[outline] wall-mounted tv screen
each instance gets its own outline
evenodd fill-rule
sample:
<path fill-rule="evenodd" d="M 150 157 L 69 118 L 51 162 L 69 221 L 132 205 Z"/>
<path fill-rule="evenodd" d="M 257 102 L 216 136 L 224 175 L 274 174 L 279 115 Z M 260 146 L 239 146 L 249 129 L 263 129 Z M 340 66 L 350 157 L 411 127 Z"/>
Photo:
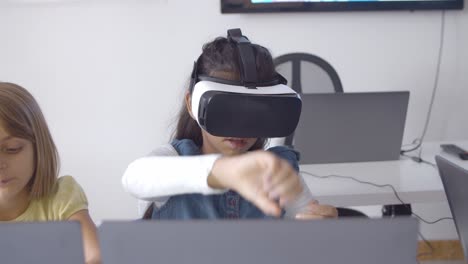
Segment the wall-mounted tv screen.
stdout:
<path fill-rule="evenodd" d="M 317 11 L 330 11 L 387 10 L 425 10 L 448 9 L 463 9 L 463 0 L 306 0 L 302 1 L 280 0 L 221 0 L 221 13 L 250 13 L 273 12 L 294 12 Z"/>

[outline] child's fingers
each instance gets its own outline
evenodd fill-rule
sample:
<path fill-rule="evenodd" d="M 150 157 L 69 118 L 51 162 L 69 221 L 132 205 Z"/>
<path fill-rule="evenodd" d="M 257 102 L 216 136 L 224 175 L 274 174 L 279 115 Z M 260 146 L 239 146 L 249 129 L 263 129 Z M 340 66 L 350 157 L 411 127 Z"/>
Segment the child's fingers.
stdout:
<path fill-rule="evenodd" d="M 267 170 L 263 177 L 264 191 L 268 192 L 276 186 L 285 180 L 289 177 L 289 172 L 288 167 L 285 167 L 283 161 L 275 161 Z"/>
<path fill-rule="evenodd" d="M 302 192 L 303 188 L 301 184 L 300 185 L 300 180 L 296 177 L 291 176 L 270 190 L 269 195 L 269 197 L 275 199 L 279 199 L 280 201 L 280 206 L 285 206 L 288 202 L 293 200 Z"/>
<path fill-rule="evenodd" d="M 281 210 L 277 203 L 275 201 L 268 198 L 267 194 L 262 192 L 262 193 L 257 194 L 253 201 L 252 202 L 264 213 L 268 215 L 279 217 L 281 214 Z"/>
<path fill-rule="evenodd" d="M 308 213 L 300 213 L 295 216 L 295 218 L 299 220 L 314 220 L 325 219 L 326 217 L 319 215 L 312 214 Z"/>
<path fill-rule="evenodd" d="M 307 212 L 305 213 L 312 213 L 310 214 L 320 215 L 329 218 L 334 218 L 338 216 L 338 212 L 336 208 L 332 206 L 328 205 L 322 205 L 314 203 L 309 203 L 307 206 Z"/>
<path fill-rule="evenodd" d="M 292 200 L 291 198 L 281 197 L 279 200 L 279 204 L 281 208 L 283 208 Z"/>
<path fill-rule="evenodd" d="M 288 177 L 289 171 L 293 171 L 288 166 L 288 164 L 284 161 L 281 160 L 274 163 L 276 164 L 272 166 L 269 170 L 269 176 L 268 181 L 272 187 L 279 184 L 281 182 Z"/>

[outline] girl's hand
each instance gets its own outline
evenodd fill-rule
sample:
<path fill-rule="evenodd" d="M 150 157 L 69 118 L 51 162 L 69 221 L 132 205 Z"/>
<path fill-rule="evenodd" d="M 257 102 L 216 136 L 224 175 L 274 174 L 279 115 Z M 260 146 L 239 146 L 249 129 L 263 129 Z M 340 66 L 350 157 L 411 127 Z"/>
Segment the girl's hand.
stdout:
<path fill-rule="evenodd" d="M 213 188 L 221 188 L 232 189 L 254 204 L 266 214 L 279 217 L 281 214 L 281 207 L 283 207 L 290 201 L 294 200 L 303 190 L 299 176 L 289 164 L 288 162 L 266 151 L 256 151 L 236 156 L 226 157 L 222 157 L 215 162 L 208 178 L 208 185 Z"/>
<path fill-rule="evenodd" d="M 83 239 L 85 260 L 86 264 L 101 264 L 101 257 L 99 244 L 96 226 L 90 217 L 87 209 L 76 212 L 67 220 L 72 221 L 78 221 L 81 225 L 82 235 Z"/>
<path fill-rule="evenodd" d="M 304 208 L 303 212 L 296 214 L 296 219 L 302 219 L 306 220 L 317 219 L 322 219 L 337 218 L 338 216 L 338 212 L 336 208 L 332 206 L 328 205 L 321 205 L 316 201 L 312 201 Z"/>

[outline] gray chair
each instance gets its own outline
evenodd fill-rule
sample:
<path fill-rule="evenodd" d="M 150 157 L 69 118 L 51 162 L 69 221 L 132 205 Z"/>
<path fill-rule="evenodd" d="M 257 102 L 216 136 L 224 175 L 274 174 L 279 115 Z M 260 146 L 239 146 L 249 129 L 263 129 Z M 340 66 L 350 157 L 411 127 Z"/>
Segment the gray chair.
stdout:
<path fill-rule="evenodd" d="M 318 56 L 306 53 L 288 53 L 280 56 L 274 59 L 274 64 L 277 72 L 284 76 L 288 81 L 288 85 L 299 94 L 312 93 L 342 93 L 343 90 L 341 82 L 337 72 L 328 62 Z M 294 134 L 293 134 L 285 138 L 284 145 L 292 146 Z"/>
<path fill-rule="evenodd" d="M 288 81 L 289 86 L 299 93 L 324 93 L 343 92 L 341 81 L 335 69 L 325 60 L 315 55 L 304 53 L 291 53 L 282 55 L 274 59 L 274 64 L 277 71 L 285 77 Z"/>
<path fill-rule="evenodd" d="M 318 56 L 306 53 L 291 53 L 282 55 L 274 59 L 274 63 L 276 70 L 288 80 L 288 85 L 299 94 L 312 93 L 342 93 L 343 89 L 341 81 L 335 69 L 326 61 Z M 356 210 L 345 208 L 337 208 L 339 217 L 347 217 L 351 216 L 356 217 L 368 217 L 364 214 Z M 285 138 L 284 145 L 292 146 L 294 133 Z"/>

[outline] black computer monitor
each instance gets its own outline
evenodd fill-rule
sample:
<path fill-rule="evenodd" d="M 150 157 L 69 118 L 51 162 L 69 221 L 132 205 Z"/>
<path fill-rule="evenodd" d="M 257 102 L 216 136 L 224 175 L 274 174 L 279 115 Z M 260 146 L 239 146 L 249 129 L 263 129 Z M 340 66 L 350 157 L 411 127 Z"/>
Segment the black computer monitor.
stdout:
<path fill-rule="evenodd" d="M 277 0 L 221 0 L 221 9 L 222 13 L 250 13 L 273 12 L 297 12 L 320 11 L 343 11 L 366 10 L 425 10 L 448 9 L 463 9 L 463 0 L 358 0 L 307 0 L 299 1 Z"/>

